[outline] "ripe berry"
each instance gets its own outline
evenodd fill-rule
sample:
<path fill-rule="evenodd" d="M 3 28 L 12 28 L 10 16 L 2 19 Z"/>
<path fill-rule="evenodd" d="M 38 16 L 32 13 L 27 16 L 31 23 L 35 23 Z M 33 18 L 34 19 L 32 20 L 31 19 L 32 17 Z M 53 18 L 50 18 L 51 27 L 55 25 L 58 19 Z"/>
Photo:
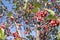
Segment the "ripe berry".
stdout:
<path fill-rule="evenodd" d="M 43 17 L 45 17 L 47 13 L 47 11 L 40 11 L 40 15 Z"/>
<path fill-rule="evenodd" d="M 28 22 L 28 20 L 25 20 L 26 25 Z"/>
<path fill-rule="evenodd" d="M 4 30 L 6 26 L 5 25 L 1 25 L 1 26 Z"/>
<path fill-rule="evenodd" d="M 47 32 L 48 29 L 48 25 L 45 25 L 44 28 Z"/>
<path fill-rule="evenodd" d="M 18 33 L 14 32 L 16 33 L 13 33 L 14 38 L 15 37 L 18 37 Z"/>
<path fill-rule="evenodd" d="M 51 20 L 49 24 L 51 25 L 49 26 L 56 26 L 57 24 L 56 20 Z"/>
<path fill-rule="evenodd" d="M 38 17 L 38 22 L 43 22 L 44 20 L 42 17 Z"/>
<path fill-rule="evenodd" d="M 37 16 L 45 17 L 46 16 L 48 12 L 43 10 L 41 11 L 36 12 L 36 16 L 39 17 Z"/>
<path fill-rule="evenodd" d="M 10 18 L 13 22 L 14 18 L 12 15 Z"/>

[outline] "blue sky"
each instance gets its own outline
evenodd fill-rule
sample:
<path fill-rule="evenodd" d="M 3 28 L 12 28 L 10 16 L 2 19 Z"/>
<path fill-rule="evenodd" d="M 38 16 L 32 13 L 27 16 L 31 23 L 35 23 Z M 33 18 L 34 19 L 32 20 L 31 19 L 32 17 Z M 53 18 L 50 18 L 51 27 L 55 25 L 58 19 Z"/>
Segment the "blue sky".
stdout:
<path fill-rule="evenodd" d="M 10 4 L 8 1 L 2 0 L 3 4 L 7 7 L 9 11 L 12 11 L 13 4 L 13 0 L 10 0 Z"/>

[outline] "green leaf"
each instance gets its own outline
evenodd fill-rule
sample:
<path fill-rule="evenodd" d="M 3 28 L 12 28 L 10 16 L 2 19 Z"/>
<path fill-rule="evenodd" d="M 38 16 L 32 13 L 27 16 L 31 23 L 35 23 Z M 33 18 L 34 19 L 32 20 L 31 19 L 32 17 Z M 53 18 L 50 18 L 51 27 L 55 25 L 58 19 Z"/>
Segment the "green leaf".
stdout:
<path fill-rule="evenodd" d="M 54 16 L 50 14 L 46 17 L 46 20 L 51 19 L 55 19 L 56 21 L 57 18 L 54 14 Z"/>
<path fill-rule="evenodd" d="M 3 40 L 5 39 L 4 30 L 5 29 L 0 29 L 0 38 Z"/>
<path fill-rule="evenodd" d="M 42 5 L 38 3 L 33 3 L 33 5 L 36 9 L 38 7 L 41 8 L 42 6 Z"/>
<path fill-rule="evenodd" d="M 8 12 L 7 15 L 9 18 L 12 14 L 12 12 Z"/>
<path fill-rule="evenodd" d="M 51 15 L 55 15 L 55 12 L 53 10 L 45 8 L 46 11 L 47 9 L 48 13 L 49 11 Z"/>
<path fill-rule="evenodd" d="M 38 10 L 38 8 L 35 8 L 30 11 L 32 12 L 37 12 Z"/>
<path fill-rule="evenodd" d="M 0 39 L 1 37 L 2 29 L 1 31 L 0 29 Z"/>

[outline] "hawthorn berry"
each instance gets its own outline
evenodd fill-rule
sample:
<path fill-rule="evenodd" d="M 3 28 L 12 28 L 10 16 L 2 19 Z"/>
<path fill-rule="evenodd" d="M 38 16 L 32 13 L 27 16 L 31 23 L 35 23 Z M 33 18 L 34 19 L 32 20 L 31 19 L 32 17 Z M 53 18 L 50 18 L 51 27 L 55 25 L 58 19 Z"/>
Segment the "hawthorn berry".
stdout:
<path fill-rule="evenodd" d="M 13 22 L 14 18 L 12 15 L 10 18 Z"/>
<path fill-rule="evenodd" d="M 28 24 L 28 20 L 25 20 L 25 23 Z"/>
<path fill-rule="evenodd" d="M 16 31 L 15 33 L 13 33 L 14 38 L 15 37 L 19 37 L 19 35 Z"/>
<path fill-rule="evenodd" d="M 51 25 L 49 26 L 56 26 L 57 24 L 56 20 L 51 20 L 49 24 Z"/>
<path fill-rule="evenodd" d="M 6 27 L 5 25 L 1 25 L 1 26 L 4 30 Z"/>

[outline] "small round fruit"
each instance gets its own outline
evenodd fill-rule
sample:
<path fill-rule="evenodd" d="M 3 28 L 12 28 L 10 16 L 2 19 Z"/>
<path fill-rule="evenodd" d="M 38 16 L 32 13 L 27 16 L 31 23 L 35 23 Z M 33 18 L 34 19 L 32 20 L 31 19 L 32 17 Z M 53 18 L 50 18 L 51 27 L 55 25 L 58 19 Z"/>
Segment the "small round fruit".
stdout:
<path fill-rule="evenodd" d="M 9 18 L 12 20 L 14 20 L 14 17 L 12 16 Z"/>
<path fill-rule="evenodd" d="M 5 25 L 1 25 L 1 26 L 4 30 L 6 26 Z"/>

